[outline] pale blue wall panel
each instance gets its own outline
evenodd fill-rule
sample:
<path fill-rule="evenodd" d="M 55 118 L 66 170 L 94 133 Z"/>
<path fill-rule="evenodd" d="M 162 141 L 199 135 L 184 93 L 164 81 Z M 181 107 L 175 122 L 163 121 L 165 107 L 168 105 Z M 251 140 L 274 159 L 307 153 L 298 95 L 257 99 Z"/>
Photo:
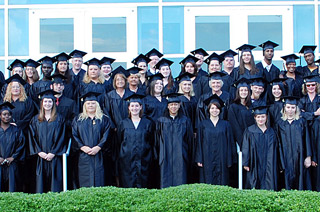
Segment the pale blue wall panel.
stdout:
<path fill-rule="evenodd" d="M 5 44 L 4 41 L 4 37 L 5 33 L 4 28 L 4 11 L 2 8 L 0 11 L 0 56 L 4 56 L 5 52 L 4 45 Z"/>

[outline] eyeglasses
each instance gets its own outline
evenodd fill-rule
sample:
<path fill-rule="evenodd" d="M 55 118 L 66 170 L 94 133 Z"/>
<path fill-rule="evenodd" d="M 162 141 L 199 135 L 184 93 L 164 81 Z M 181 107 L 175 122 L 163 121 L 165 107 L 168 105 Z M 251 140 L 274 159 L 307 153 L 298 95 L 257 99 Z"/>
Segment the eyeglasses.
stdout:
<path fill-rule="evenodd" d="M 312 87 L 316 86 L 316 84 L 306 84 L 306 87 Z"/>

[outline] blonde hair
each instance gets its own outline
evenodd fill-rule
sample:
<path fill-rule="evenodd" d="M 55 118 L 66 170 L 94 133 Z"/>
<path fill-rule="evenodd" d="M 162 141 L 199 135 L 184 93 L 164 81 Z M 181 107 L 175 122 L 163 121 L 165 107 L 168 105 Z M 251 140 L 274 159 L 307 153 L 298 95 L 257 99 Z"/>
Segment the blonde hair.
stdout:
<path fill-rule="evenodd" d="M 190 96 L 195 96 L 195 95 L 192 82 L 191 83 L 191 89 L 189 93 Z M 185 81 L 183 81 L 179 83 L 179 88 L 178 93 L 183 94 L 185 93 L 182 91 L 182 83 Z"/>
<path fill-rule="evenodd" d="M 302 91 L 303 95 L 307 95 L 308 91 L 307 93 L 306 83 L 305 82 L 302 86 Z M 318 82 L 314 82 L 316 83 L 316 93 L 319 94 L 320 94 L 320 84 Z"/>
<path fill-rule="evenodd" d="M 285 112 L 285 107 L 286 103 L 283 107 L 283 109 L 281 111 L 281 115 L 282 115 L 281 119 L 285 121 L 288 119 L 288 118 Z M 300 109 L 296 104 L 296 111 L 295 115 L 294 120 L 298 120 L 300 117 L 300 112 L 301 114 Z"/>
<path fill-rule="evenodd" d="M 124 74 L 120 73 L 118 73 L 114 76 L 113 81 L 113 85 L 114 89 L 117 89 L 116 84 L 116 80 L 118 76 L 122 77 L 124 79 L 125 83 L 124 89 L 125 88 L 127 87 L 127 79 Z"/>
<path fill-rule="evenodd" d="M 92 81 L 90 77 L 89 78 L 88 70 L 87 70 L 84 76 L 83 81 L 83 82 L 87 84 L 91 82 Z M 100 67 L 99 70 L 98 83 L 103 84 L 105 81 L 105 79 L 102 73 L 101 72 Z M 89 67 L 88 68 L 89 70 Z"/>
<path fill-rule="evenodd" d="M 97 101 L 93 101 L 96 103 L 96 107 L 95 118 L 101 120 L 102 120 L 103 115 L 104 115 L 98 102 Z M 86 120 L 88 117 L 89 119 L 89 117 L 86 110 L 86 106 L 87 102 L 86 101 L 83 105 L 83 111 L 79 116 L 78 120 L 81 121 Z"/>
<path fill-rule="evenodd" d="M 5 95 L 3 100 L 4 102 L 6 101 L 12 103 L 13 99 L 12 101 L 12 82 L 10 82 L 7 87 Z M 21 83 L 18 82 L 20 89 L 19 101 L 23 102 L 26 101 L 27 97 L 25 90 Z"/>
<path fill-rule="evenodd" d="M 48 122 L 52 122 L 56 120 L 57 116 L 56 105 L 54 99 L 53 101 L 53 106 L 51 110 L 51 117 Z M 43 122 L 45 119 L 45 112 L 43 108 L 43 100 L 42 98 L 40 105 L 40 109 L 38 118 L 39 122 Z"/>
<path fill-rule="evenodd" d="M 33 77 L 32 77 L 34 82 L 37 82 L 40 78 L 38 72 L 35 67 L 32 67 L 33 73 Z M 23 79 L 29 83 L 28 77 L 27 77 L 26 73 L 26 69 L 24 69 Z"/>

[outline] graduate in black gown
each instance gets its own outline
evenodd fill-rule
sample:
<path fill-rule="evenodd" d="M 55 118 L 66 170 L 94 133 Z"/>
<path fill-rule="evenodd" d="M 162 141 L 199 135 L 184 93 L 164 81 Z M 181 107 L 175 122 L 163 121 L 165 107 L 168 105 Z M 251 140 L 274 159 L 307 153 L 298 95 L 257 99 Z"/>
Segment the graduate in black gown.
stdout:
<path fill-rule="evenodd" d="M 30 95 L 31 85 L 38 81 L 40 79 L 39 76 L 38 72 L 36 69 L 40 64 L 37 62 L 31 59 L 30 59 L 25 62 L 25 67 L 24 71 L 23 78 L 27 83 L 25 86 L 26 94 L 31 97 Z"/>
<path fill-rule="evenodd" d="M 315 63 L 315 56 L 314 52 L 317 47 L 318 46 L 312 45 L 303 45 L 299 52 L 301 54 L 303 54 L 305 61 L 308 64 L 305 66 L 298 66 L 297 68 L 297 72 L 303 77 L 305 77 L 311 75 L 318 75 L 319 73 L 319 68 Z"/>
<path fill-rule="evenodd" d="M 251 79 L 250 77 L 251 85 L 250 83 L 251 95 L 251 101 L 253 102 L 258 101 L 262 101 L 267 102 L 268 98 L 266 87 L 267 83 L 268 82 L 264 79 L 266 78 L 258 77 L 252 77 Z"/>
<path fill-rule="evenodd" d="M 163 58 L 157 63 L 156 67 L 159 71 L 163 76 L 163 80 L 162 78 L 164 88 L 163 89 L 163 94 L 165 95 L 171 93 L 176 92 L 177 89 L 173 78 L 171 69 L 170 67 L 173 63 L 174 62 L 167 59 Z"/>
<path fill-rule="evenodd" d="M 216 185 L 229 185 L 229 168 L 232 166 L 236 159 L 236 148 L 233 135 L 231 126 L 228 121 L 219 119 L 219 115 L 221 110 L 224 104 L 222 100 L 215 94 L 203 102 L 208 106 L 210 118 L 200 122 L 198 127 L 195 160 L 199 168 L 200 172 L 200 183 L 204 183 Z"/>
<path fill-rule="evenodd" d="M 65 77 L 64 82 L 64 96 L 70 98 L 70 99 L 74 99 L 74 89 L 75 91 L 74 85 L 72 79 L 71 71 L 69 68 L 69 62 L 68 62 L 71 57 L 67 54 L 64 52 L 61 53 L 53 57 L 54 58 L 56 62 L 54 74 L 60 74 L 64 76 Z"/>
<path fill-rule="evenodd" d="M 315 118 L 315 119 L 311 129 L 311 133 L 312 151 L 313 149 L 312 154 L 311 175 L 312 189 L 314 191 L 320 191 L 320 170 L 319 166 L 320 158 L 320 119 L 319 117 Z"/>
<path fill-rule="evenodd" d="M 191 165 L 192 151 L 191 153 L 192 148 L 193 134 L 192 125 L 190 119 L 180 113 L 179 114 L 180 105 L 180 101 L 176 93 L 168 94 L 168 103 L 166 113 L 161 117 L 157 119 L 156 126 L 156 139 L 155 137 L 157 159 L 159 163 L 160 167 L 160 187 L 164 188 L 172 186 L 176 186 L 188 183 L 188 173 Z"/>
<path fill-rule="evenodd" d="M 146 91 L 144 87 L 140 86 L 139 87 L 140 82 L 139 77 L 140 79 L 140 75 L 139 73 L 141 69 L 137 67 L 134 66 L 126 70 L 128 76 L 127 79 L 128 85 L 126 89 L 127 91 L 128 89 L 129 93 L 131 92 L 136 93 L 141 95 L 145 95 Z"/>
<path fill-rule="evenodd" d="M 200 81 L 200 80 L 203 75 L 198 75 L 198 66 L 195 64 L 197 63 L 199 59 L 191 55 L 189 55 L 183 59 L 179 64 L 181 64 L 181 71 L 179 75 L 187 72 L 194 75 L 191 79 L 195 93 L 196 98 L 199 98 L 201 95 L 200 88 L 198 88 Z"/>
<path fill-rule="evenodd" d="M 111 64 L 115 61 L 115 59 L 107 57 L 103 57 L 100 61 L 101 61 L 101 71 L 107 85 L 107 90 L 110 91 L 114 89 L 113 86 L 113 80 L 111 76 L 113 69 Z"/>
<path fill-rule="evenodd" d="M 140 68 L 139 74 L 140 76 L 139 78 L 140 82 L 139 87 L 146 91 L 148 83 L 147 78 L 148 64 L 150 61 L 150 59 L 145 56 L 146 55 L 141 54 L 139 55 L 131 61 L 136 67 Z"/>
<path fill-rule="evenodd" d="M 199 48 L 197 49 L 196 49 L 190 52 L 192 54 L 197 58 L 199 59 L 196 63 L 196 64 L 198 67 L 198 75 L 201 76 L 206 76 L 208 73 L 202 69 L 203 62 L 205 61 L 205 57 L 209 55 L 203 48 Z"/>
<path fill-rule="evenodd" d="M 157 73 L 158 73 L 159 70 L 155 69 L 157 68 L 155 67 L 157 63 L 158 63 L 160 59 L 163 55 L 162 53 L 157 50 L 157 49 L 154 48 L 152 49 L 144 55 L 149 59 L 149 69 L 146 74 L 147 78 L 148 77 Z"/>
<path fill-rule="evenodd" d="M 290 54 L 281 57 L 285 62 L 285 66 L 286 70 L 281 72 L 280 77 L 282 78 L 286 78 L 286 80 L 285 82 L 287 86 L 287 89 L 286 94 L 292 96 L 294 96 L 300 98 L 303 96 L 302 93 L 303 78 L 296 72 L 296 62 L 295 60 L 299 58 L 299 57 L 294 54 Z"/>
<path fill-rule="evenodd" d="M 236 82 L 235 85 L 237 90 L 236 91 L 236 96 L 233 103 L 230 106 L 228 112 L 228 119 L 231 125 L 233 132 L 234 137 L 240 149 L 241 150 L 243 138 L 243 134 L 246 128 L 254 124 L 254 120 L 251 108 L 251 93 L 249 85 L 250 85 L 250 81 L 246 78 L 242 78 Z"/>
<path fill-rule="evenodd" d="M 282 116 L 281 111 L 283 108 L 283 104 L 282 97 L 285 96 L 285 88 L 284 81 L 286 81 L 286 78 L 275 78 L 271 83 L 271 90 L 272 96 L 271 98 L 272 102 L 268 110 L 268 119 L 269 123 L 268 123 L 270 127 L 274 127 L 277 122 L 281 117 Z"/>
<path fill-rule="evenodd" d="M 72 58 L 71 60 L 72 64 L 72 68 L 70 68 L 70 73 L 72 77 L 73 87 L 76 88 L 78 87 L 80 83 L 83 79 L 86 72 L 83 68 L 82 70 L 83 61 L 83 57 L 88 53 L 75 49 L 68 55 Z M 74 98 L 78 98 L 79 96 L 78 92 L 77 94 L 75 89 Z"/>
<path fill-rule="evenodd" d="M 49 90 L 50 88 L 51 81 L 50 78 L 51 74 L 53 71 L 53 63 L 56 61 L 52 58 L 47 56 L 44 57 L 37 61 L 40 63 L 41 63 L 41 73 L 43 74 L 43 78 L 40 80 L 32 84 L 30 90 L 30 96 L 35 103 L 38 108 L 40 103 L 38 96 L 38 94 L 46 90 Z"/>
<path fill-rule="evenodd" d="M 40 109 L 39 114 L 33 117 L 30 124 L 29 139 L 29 144 L 30 154 L 38 156 L 37 158 L 36 177 L 36 192 L 41 193 L 50 191 L 55 192 L 59 192 L 63 190 L 62 167 L 62 155 L 66 152 L 65 133 L 65 122 L 63 117 L 56 111 L 55 99 L 54 95 L 57 93 L 51 90 L 47 90 L 39 94 L 41 96 Z"/>
<path fill-rule="evenodd" d="M 260 104 L 260 102 L 253 103 L 254 117 L 256 123 L 247 128 L 244 133 L 242 145 L 243 159 L 242 164 L 244 168 L 245 172 L 245 177 L 244 188 L 249 189 L 255 189 L 278 190 L 278 160 L 279 156 L 278 145 L 278 141 L 277 136 L 273 128 L 269 127 L 267 123 L 268 117 L 266 104 Z"/>
<path fill-rule="evenodd" d="M 21 172 L 19 174 L 18 163 L 24 159 L 25 138 L 21 130 L 17 127 L 11 124 L 12 117 L 14 106 L 7 102 L 0 105 L 0 117 L 1 121 L 0 128 L 0 191 L 2 192 L 7 191 L 12 192 L 21 191 Z"/>
<path fill-rule="evenodd" d="M 97 187 L 105 185 L 105 175 L 110 174 L 109 170 L 105 170 L 104 166 L 103 151 L 106 145 L 109 140 L 108 138 L 110 129 L 110 120 L 102 111 L 97 100 L 98 93 L 89 92 L 80 98 L 84 100 L 83 112 L 74 118 L 72 125 L 72 134 L 79 152 L 78 167 L 78 179 L 80 187 Z"/>
<path fill-rule="evenodd" d="M 286 97 L 281 119 L 277 122 L 276 129 L 279 140 L 280 158 L 282 159 L 281 163 L 282 169 L 284 173 L 285 189 L 290 190 L 290 189 L 305 190 L 311 190 L 311 183 L 309 169 L 311 165 L 312 148 L 310 138 L 309 131 L 305 120 L 300 117 L 300 111 L 298 106 L 298 100 L 294 97 Z"/>
<path fill-rule="evenodd" d="M 127 188 L 145 188 L 149 187 L 150 166 L 152 159 L 153 154 L 154 138 L 154 123 L 150 120 L 142 116 L 143 112 L 142 100 L 141 100 L 144 96 L 137 94 L 133 94 L 125 99 L 129 101 L 128 109 L 129 113 L 129 117 L 121 121 L 117 131 L 119 144 L 119 156 L 118 160 L 119 166 L 120 186 Z"/>
<path fill-rule="evenodd" d="M 252 51 L 255 47 L 255 46 L 247 44 L 245 44 L 236 49 L 241 51 L 240 59 L 240 63 L 238 67 L 236 68 L 235 69 L 235 81 L 236 81 L 243 77 L 249 79 L 255 77 L 264 77 L 264 75 L 263 71 L 261 71 L 256 67 Z"/>
<path fill-rule="evenodd" d="M 230 85 L 229 89 L 228 93 L 229 92 L 232 98 L 233 99 L 234 99 L 236 91 L 236 87 L 232 86 L 235 82 L 235 63 L 234 56 L 238 55 L 237 54 L 237 53 L 230 49 L 221 54 L 220 56 L 223 58 L 224 58 L 223 63 L 223 68 L 222 72 L 226 73 L 227 74 L 224 80 L 227 82 L 225 83 Z"/>
<path fill-rule="evenodd" d="M 156 122 L 157 119 L 163 115 L 167 107 L 167 102 L 166 98 L 164 98 L 162 94 L 163 90 L 163 80 L 162 82 L 163 75 L 159 73 L 156 74 L 150 77 L 148 77 L 149 86 L 148 87 L 148 91 L 146 91 L 150 94 L 146 96 L 143 100 L 143 102 L 145 106 L 144 115 L 145 115 L 150 119 Z"/>

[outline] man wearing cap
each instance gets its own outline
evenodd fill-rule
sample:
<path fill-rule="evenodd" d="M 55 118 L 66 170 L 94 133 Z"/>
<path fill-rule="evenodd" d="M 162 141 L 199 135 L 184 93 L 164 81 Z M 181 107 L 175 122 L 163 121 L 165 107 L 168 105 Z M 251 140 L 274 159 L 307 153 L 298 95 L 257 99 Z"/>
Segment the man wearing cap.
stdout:
<path fill-rule="evenodd" d="M 30 89 L 30 94 L 34 102 L 39 106 L 39 101 L 38 94 L 46 90 L 49 90 L 51 82 L 50 77 L 53 70 L 53 64 L 55 61 L 53 58 L 46 56 L 37 61 L 41 64 L 41 73 L 43 74 L 43 78 L 40 80 L 32 84 L 31 88 Z"/>
<path fill-rule="evenodd" d="M 144 88 L 139 86 L 139 72 L 141 69 L 137 67 L 132 67 L 128 69 L 127 70 L 128 74 L 129 72 L 129 76 L 127 78 L 128 84 L 128 88 L 125 89 L 131 90 L 130 91 L 138 94 L 145 95 L 146 91 Z"/>
<path fill-rule="evenodd" d="M 79 50 L 75 49 L 69 55 L 72 59 L 72 68 L 69 70 L 71 70 L 70 74 L 71 73 L 74 85 L 76 88 L 79 84 L 81 80 L 82 81 L 86 71 L 83 68 L 82 70 L 83 58 L 87 53 Z"/>
<path fill-rule="evenodd" d="M 207 76 L 207 72 L 202 69 L 202 67 L 201 67 L 204 61 L 204 58 L 209 55 L 203 48 L 200 48 L 196 49 L 190 52 L 192 54 L 197 58 L 199 59 L 196 63 L 196 64 L 198 67 L 198 75 L 201 76 Z"/>
<path fill-rule="evenodd" d="M 311 75 L 314 74 L 319 74 L 319 70 L 317 65 L 315 65 L 315 59 L 314 50 L 315 50 L 317 46 L 313 45 L 304 45 L 299 52 L 299 53 L 304 55 L 305 63 L 306 61 L 307 65 L 302 67 L 302 66 L 297 67 L 297 72 L 304 77 L 305 76 Z"/>
<path fill-rule="evenodd" d="M 269 40 L 259 45 L 263 50 L 263 54 L 264 58 L 261 62 L 257 63 L 256 66 L 259 70 L 263 72 L 266 79 L 269 83 L 274 80 L 274 79 L 279 78 L 280 72 L 279 68 L 275 66 L 272 62 L 272 60 L 274 56 L 274 48 L 278 46 L 280 46 L 279 45 Z"/>
<path fill-rule="evenodd" d="M 160 58 L 164 55 L 157 50 L 158 49 L 153 48 L 153 49 L 149 51 L 149 52 L 145 54 L 146 57 L 150 59 L 149 66 L 149 70 L 147 72 L 147 76 L 153 75 L 157 73 L 159 71 L 155 69 L 155 65 L 159 62 Z"/>
<path fill-rule="evenodd" d="M 160 169 L 160 187 L 164 188 L 172 186 L 176 186 L 188 183 L 188 170 L 192 162 L 190 161 L 192 157 L 193 133 L 192 125 L 190 119 L 180 113 L 180 100 L 177 93 L 167 94 L 168 102 L 167 109 L 164 115 L 157 120 L 156 125 L 156 140 L 155 138 L 157 153 L 157 160 L 159 161 Z"/>

